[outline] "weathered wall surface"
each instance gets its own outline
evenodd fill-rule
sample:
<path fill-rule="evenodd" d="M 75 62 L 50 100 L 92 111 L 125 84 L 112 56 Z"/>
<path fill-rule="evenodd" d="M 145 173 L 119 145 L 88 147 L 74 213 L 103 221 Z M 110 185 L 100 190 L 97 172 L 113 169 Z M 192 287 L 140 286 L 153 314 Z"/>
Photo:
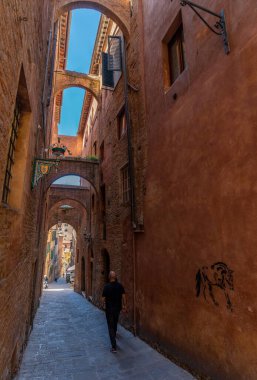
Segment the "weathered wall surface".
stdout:
<path fill-rule="evenodd" d="M 231 51 L 227 57 L 224 53 L 221 38 L 211 33 L 188 7 L 182 8 L 187 68 L 169 90 L 164 92 L 162 64 L 162 41 L 179 11 L 179 1 L 168 2 L 160 0 L 157 7 L 154 1 L 144 1 L 144 54 L 147 126 L 148 140 L 148 163 L 144 206 L 145 234 L 137 238 L 137 296 L 138 324 L 140 335 L 158 344 L 168 352 L 195 369 L 216 379 L 256 379 L 257 368 L 256 359 L 256 321 L 257 301 L 254 290 L 256 286 L 256 236 L 257 214 L 256 172 L 257 68 L 257 30 L 256 26 L 257 10 L 255 1 L 197 1 L 202 5 L 217 12 L 225 8 Z M 217 306 L 212 300 L 206 279 L 206 301 L 203 294 L 204 277 L 197 277 L 202 280 L 199 298 L 196 297 L 196 273 L 204 267 L 203 271 L 213 284 L 223 284 L 232 303 L 233 311 L 228 308 L 224 291 L 218 286 L 211 286 Z M 210 266 L 218 262 L 224 262 L 234 272 L 229 274 L 228 269 L 218 270 Z M 230 276 L 234 276 L 234 292 L 230 288 Z M 215 18 L 207 15 L 208 22 L 215 24 Z"/>
<path fill-rule="evenodd" d="M 45 69 L 48 29 L 48 18 L 51 10 L 46 1 L 36 1 L 26 0 L 21 2 L 3 0 L 0 5 L 0 12 L 2 20 L 0 24 L 0 130 L 0 195 L 2 200 L 2 195 L 13 114 L 17 93 L 21 104 L 22 120 L 21 128 L 18 134 L 17 147 L 14 157 L 13 176 L 11 183 L 10 204 L 0 204 L 0 300 L 1 304 L 0 317 L 0 379 L 8 379 L 17 367 L 19 359 L 31 326 L 41 289 L 40 283 L 43 257 L 39 257 L 39 236 L 36 227 L 39 215 L 37 209 L 40 191 L 39 187 L 32 192 L 30 187 L 32 172 L 32 162 L 36 154 L 41 153 L 42 143 L 42 126 L 41 101 Z M 22 64 L 24 73 L 19 81 Z"/>

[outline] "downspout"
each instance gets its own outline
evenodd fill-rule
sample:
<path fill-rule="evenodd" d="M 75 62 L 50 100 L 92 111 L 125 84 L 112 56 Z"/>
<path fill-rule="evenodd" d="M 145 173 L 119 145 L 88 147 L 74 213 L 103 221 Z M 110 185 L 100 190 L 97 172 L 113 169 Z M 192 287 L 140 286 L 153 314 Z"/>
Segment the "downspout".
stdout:
<path fill-rule="evenodd" d="M 44 137 L 44 146 L 46 146 L 46 136 L 45 113 L 45 101 L 46 83 L 47 79 L 49 62 L 50 52 L 51 43 L 52 35 L 52 30 L 49 31 L 48 40 L 48 44 L 46 62 L 45 73 L 43 90 L 43 94 L 41 102 L 42 112 L 43 129 Z"/>
<path fill-rule="evenodd" d="M 131 138 L 131 123 L 129 110 L 128 93 L 128 80 L 127 76 L 126 57 L 126 43 L 123 37 L 121 42 L 122 50 L 122 67 L 124 79 L 124 87 L 125 109 L 125 113 L 127 128 L 128 155 L 129 182 L 130 183 L 131 217 L 132 226 L 133 230 L 137 228 L 136 215 L 135 190 L 134 189 L 134 171 L 133 158 Z"/>
<path fill-rule="evenodd" d="M 59 21 L 56 21 L 54 25 L 54 29 L 53 44 L 52 50 L 51 61 L 50 74 L 48 82 L 48 87 L 50 90 L 48 96 L 47 102 L 47 106 L 49 105 L 51 97 L 52 91 L 52 86 L 54 69 L 55 61 L 55 57 L 57 42 L 58 27 Z"/>
<path fill-rule="evenodd" d="M 131 136 L 131 124 L 129 108 L 128 93 L 128 82 L 126 62 L 126 43 L 123 37 L 121 42 L 122 50 L 122 65 L 124 80 L 124 87 L 125 109 L 125 113 L 127 128 L 128 155 L 128 168 L 129 172 L 130 194 L 131 213 L 132 231 L 132 241 L 133 273 L 133 332 L 135 336 L 137 335 L 136 320 L 136 260 L 135 237 L 135 232 L 137 227 L 136 214 L 135 188 L 134 168 L 132 147 Z"/>
<path fill-rule="evenodd" d="M 46 140 L 46 114 L 45 109 L 49 106 L 52 92 L 52 86 L 54 69 L 55 61 L 55 57 L 57 42 L 58 25 L 58 21 L 56 21 L 54 25 L 54 32 L 52 44 L 51 45 L 52 35 L 52 29 L 49 33 L 48 48 L 47 55 L 46 68 L 44 82 L 43 94 L 42 105 L 43 123 L 44 137 L 44 141 L 46 147 L 49 144 Z M 48 81 L 47 81 L 49 65 L 49 61 L 50 63 L 50 73 Z M 51 63 L 50 60 L 50 54 L 51 48 L 52 46 Z M 47 92 L 48 88 L 49 90 L 48 95 Z"/>

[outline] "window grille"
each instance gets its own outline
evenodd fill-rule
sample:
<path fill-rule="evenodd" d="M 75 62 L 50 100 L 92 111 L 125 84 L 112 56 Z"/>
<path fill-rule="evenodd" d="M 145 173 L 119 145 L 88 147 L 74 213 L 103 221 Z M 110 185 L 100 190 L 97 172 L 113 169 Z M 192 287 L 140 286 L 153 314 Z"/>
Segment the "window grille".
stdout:
<path fill-rule="evenodd" d="M 12 125 L 11 135 L 10 139 L 8 152 L 6 169 L 5 176 L 3 191 L 2 201 L 7 204 L 8 202 L 9 195 L 10 191 L 11 191 L 10 186 L 12 175 L 12 170 L 14 163 L 14 159 L 16 144 L 17 139 L 18 135 L 18 131 L 20 126 L 20 109 L 18 103 L 16 102 L 13 118 Z"/>
<path fill-rule="evenodd" d="M 121 170 L 122 176 L 122 197 L 123 203 L 125 203 L 129 202 L 130 194 L 130 183 L 129 178 L 128 165 L 127 165 Z"/>

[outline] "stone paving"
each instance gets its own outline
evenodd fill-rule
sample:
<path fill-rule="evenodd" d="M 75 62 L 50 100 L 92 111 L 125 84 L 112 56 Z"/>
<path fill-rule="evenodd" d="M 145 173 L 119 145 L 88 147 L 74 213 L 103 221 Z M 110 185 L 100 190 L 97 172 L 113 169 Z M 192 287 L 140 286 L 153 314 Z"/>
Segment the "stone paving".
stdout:
<path fill-rule="evenodd" d="M 24 355 L 20 371 L 15 380 L 129 380 L 193 380 L 193 376 L 177 366 L 161 355 L 145 343 L 120 326 L 118 330 L 118 351 L 116 355 L 109 351 L 110 345 L 104 313 L 96 308 L 81 296 L 77 294 L 61 279 L 57 284 L 51 284 L 48 289 L 44 291 L 40 306 L 34 322 L 34 328 Z"/>

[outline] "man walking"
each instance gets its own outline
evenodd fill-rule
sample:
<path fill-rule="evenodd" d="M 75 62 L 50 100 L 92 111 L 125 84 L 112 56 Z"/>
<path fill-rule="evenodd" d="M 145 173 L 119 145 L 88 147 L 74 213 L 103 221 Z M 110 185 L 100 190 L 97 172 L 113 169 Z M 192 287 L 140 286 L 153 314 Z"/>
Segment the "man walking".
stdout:
<path fill-rule="evenodd" d="M 126 300 L 125 291 L 122 285 L 117 281 L 117 277 L 115 272 L 111 271 L 109 274 L 109 283 L 105 285 L 102 296 L 103 304 L 104 309 L 105 309 L 108 328 L 110 338 L 112 347 L 110 352 L 117 353 L 116 338 L 117 327 L 120 311 L 122 310 L 126 311 Z"/>

